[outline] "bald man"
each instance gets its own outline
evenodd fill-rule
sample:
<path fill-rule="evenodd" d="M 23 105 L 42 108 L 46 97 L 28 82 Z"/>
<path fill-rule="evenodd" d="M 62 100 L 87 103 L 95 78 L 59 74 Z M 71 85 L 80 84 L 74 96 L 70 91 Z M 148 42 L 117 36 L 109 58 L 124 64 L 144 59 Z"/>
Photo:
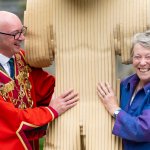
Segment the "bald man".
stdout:
<path fill-rule="evenodd" d="M 42 68 L 33 68 L 27 64 L 24 57 L 26 52 L 21 48 L 21 44 L 25 39 L 25 34 L 27 29 L 16 15 L 12 13 L 4 11 L 0 11 L 0 111 L 1 109 L 0 118 L 0 150 L 21 150 L 26 149 L 30 150 L 34 149 L 39 150 L 38 139 L 44 135 L 46 130 L 46 125 L 50 122 L 69 109 L 76 105 L 79 98 L 77 93 L 70 89 L 51 101 L 52 95 L 54 91 L 55 81 L 54 77 L 41 69 Z"/>

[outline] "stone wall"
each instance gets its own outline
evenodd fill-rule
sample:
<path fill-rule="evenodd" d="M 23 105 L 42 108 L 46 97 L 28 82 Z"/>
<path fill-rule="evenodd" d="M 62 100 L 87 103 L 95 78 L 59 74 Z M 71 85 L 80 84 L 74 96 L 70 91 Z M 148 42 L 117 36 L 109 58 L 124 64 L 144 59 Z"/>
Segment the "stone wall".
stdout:
<path fill-rule="evenodd" d="M 10 11 L 11 12 L 16 14 L 23 20 L 24 11 L 26 8 L 26 0 L 0 0 L 0 10 Z"/>

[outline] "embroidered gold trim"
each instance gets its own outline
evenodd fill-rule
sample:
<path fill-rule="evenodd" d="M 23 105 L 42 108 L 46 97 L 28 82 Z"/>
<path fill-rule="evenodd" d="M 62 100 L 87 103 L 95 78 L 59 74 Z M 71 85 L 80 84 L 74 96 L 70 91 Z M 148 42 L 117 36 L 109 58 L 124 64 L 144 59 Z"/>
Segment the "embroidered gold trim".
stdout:
<path fill-rule="evenodd" d="M 27 65 L 25 65 L 24 61 L 22 59 L 20 54 L 17 54 L 15 55 L 16 59 L 16 64 L 19 72 L 17 76 L 15 76 L 15 79 L 10 81 L 9 83 L 5 84 L 0 84 L 0 93 L 7 102 L 8 98 L 16 107 L 23 109 L 25 109 L 29 107 L 33 107 L 33 101 L 31 96 L 31 92 L 32 86 L 29 80 L 29 72 L 31 72 L 31 68 Z M 14 95 L 14 92 L 17 91 L 17 95 Z"/>
<path fill-rule="evenodd" d="M 51 108 L 45 107 L 47 110 L 48 108 L 48 110 L 52 116 L 52 120 L 56 119 L 55 118 L 54 114 L 53 113 L 50 109 Z"/>
<path fill-rule="evenodd" d="M 22 121 L 17 131 L 16 132 L 17 135 L 22 144 L 25 149 L 25 150 L 29 150 L 28 149 L 26 145 L 19 132 L 22 130 L 23 125 L 24 125 L 35 128 L 40 127 L 35 125 L 34 125 L 27 122 Z"/>

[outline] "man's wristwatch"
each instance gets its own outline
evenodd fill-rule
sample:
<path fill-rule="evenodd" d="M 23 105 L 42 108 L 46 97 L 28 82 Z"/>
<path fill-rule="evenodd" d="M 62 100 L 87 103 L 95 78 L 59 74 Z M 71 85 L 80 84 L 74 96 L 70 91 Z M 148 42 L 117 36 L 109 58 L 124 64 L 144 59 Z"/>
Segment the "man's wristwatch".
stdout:
<path fill-rule="evenodd" d="M 113 117 L 116 119 L 117 116 L 121 110 L 121 108 L 118 109 L 114 112 Z"/>

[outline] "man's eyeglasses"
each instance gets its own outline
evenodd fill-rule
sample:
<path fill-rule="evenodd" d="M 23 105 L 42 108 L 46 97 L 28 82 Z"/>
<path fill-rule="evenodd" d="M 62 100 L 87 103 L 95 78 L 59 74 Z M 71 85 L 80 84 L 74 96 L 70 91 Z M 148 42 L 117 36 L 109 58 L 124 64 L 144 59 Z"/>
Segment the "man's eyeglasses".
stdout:
<path fill-rule="evenodd" d="M 12 32 L 12 34 L 0 32 L 0 34 L 9 35 L 10 36 L 14 36 L 14 39 L 17 40 L 20 38 L 21 34 L 25 35 L 26 31 L 27 31 L 27 27 L 23 26 L 23 27 L 20 32 L 19 32 L 13 34 Z"/>

